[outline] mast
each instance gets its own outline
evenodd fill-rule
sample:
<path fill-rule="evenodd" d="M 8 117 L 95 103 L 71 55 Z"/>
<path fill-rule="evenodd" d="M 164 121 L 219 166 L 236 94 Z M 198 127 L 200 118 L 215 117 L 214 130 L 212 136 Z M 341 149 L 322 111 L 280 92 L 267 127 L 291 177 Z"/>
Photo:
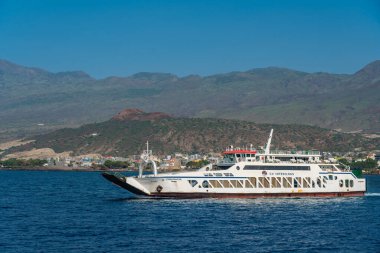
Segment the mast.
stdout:
<path fill-rule="evenodd" d="M 267 144 L 265 150 L 265 154 L 266 156 L 270 154 L 270 149 L 271 141 L 273 133 L 273 129 L 271 129 Z"/>
<path fill-rule="evenodd" d="M 156 176 L 157 176 L 157 166 L 154 160 L 153 159 L 152 151 L 150 150 L 149 149 L 149 141 L 147 141 L 146 144 L 146 150 L 144 150 L 140 157 L 141 157 L 141 161 L 139 165 L 139 173 L 138 177 L 141 178 L 143 175 L 143 168 L 146 164 L 151 163 L 152 163 L 153 167 L 153 175 Z"/>

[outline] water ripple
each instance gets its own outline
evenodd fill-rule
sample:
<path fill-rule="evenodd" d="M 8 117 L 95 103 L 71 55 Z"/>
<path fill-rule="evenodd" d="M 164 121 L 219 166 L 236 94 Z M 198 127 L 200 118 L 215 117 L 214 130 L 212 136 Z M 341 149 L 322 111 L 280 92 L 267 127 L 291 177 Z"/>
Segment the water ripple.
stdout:
<path fill-rule="evenodd" d="M 108 183 L 97 173 L 65 172 L 56 172 L 0 171 L 1 176 L 0 188 L 2 192 L 0 199 L 0 252 L 196 252 L 319 252 L 323 251 L 338 252 L 380 252 L 380 222 L 378 218 L 380 211 L 380 177 L 368 177 L 369 192 L 365 197 L 353 198 L 339 198 L 257 199 L 154 199 L 137 197 Z"/>

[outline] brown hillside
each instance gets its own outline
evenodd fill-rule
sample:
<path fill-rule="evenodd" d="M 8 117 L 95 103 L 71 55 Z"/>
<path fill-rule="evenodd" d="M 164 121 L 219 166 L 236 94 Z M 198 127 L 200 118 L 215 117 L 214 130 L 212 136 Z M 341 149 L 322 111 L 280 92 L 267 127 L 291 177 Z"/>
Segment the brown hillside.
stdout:
<path fill-rule="evenodd" d="M 147 120 L 155 120 L 167 118 L 171 118 L 170 117 L 169 115 L 164 113 L 158 112 L 147 113 L 141 110 L 135 108 L 131 109 L 126 109 L 120 112 L 111 119 L 121 121 L 134 120 L 138 120 L 142 121 Z"/>

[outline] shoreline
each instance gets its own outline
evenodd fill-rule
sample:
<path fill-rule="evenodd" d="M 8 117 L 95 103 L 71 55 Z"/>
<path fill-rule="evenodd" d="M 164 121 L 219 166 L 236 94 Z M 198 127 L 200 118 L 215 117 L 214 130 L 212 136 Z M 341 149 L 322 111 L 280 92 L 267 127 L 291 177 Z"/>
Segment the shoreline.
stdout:
<path fill-rule="evenodd" d="M 35 167 L 29 168 L 31 167 L 25 168 L 21 167 L 13 168 L 0 167 L 0 171 L 54 171 L 81 172 L 134 172 L 138 173 L 138 169 L 134 170 L 130 169 L 97 169 L 81 167 L 77 168 L 74 168 L 62 166 L 55 166 L 53 167 Z M 364 173 L 363 171 L 362 175 L 380 175 L 380 172 L 372 173 Z M 167 171 L 161 171 L 164 172 L 169 172 Z"/>
<path fill-rule="evenodd" d="M 134 169 L 97 169 L 81 167 L 77 168 L 63 167 L 55 166 L 57 167 L 33 167 L 23 168 L 25 167 L 10 168 L 0 167 L 0 171 L 55 171 L 80 172 L 133 172 L 138 173 L 138 169 L 132 170 Z M 161 172 L 172 172 L 170 171 L 162 170 Z M 152 172 L 148 170 L 147 172 Z"/>
<path fill-rule="evenodd" d="M 121 169 L 102 169 L 84 168 L 80 168 L 60 167 L 44 167 L 24 168 L 20 168 L 22 167 L 14 168 L 10 168 L 0 167 L 0 171 L 64 171 L 71 172 L 75 171 L 82 172 L 128 172 L 138 172 L 137 170 Z"/>

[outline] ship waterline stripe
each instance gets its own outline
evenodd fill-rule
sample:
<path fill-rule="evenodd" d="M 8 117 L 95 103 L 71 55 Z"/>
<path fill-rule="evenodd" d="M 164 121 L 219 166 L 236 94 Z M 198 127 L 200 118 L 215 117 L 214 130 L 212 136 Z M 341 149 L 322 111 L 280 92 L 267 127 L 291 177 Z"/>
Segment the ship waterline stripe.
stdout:
<path fill-rule="evenodd" d="M 147 196 L 162 198 L 288 198 L 311 197 L 357 197 L 364 196 L 365 191 L 353 191 L 349 192 L 309 192 L 277 193 L 218 193 L 182 192 L 173 192 L 153 193 Z"/>

